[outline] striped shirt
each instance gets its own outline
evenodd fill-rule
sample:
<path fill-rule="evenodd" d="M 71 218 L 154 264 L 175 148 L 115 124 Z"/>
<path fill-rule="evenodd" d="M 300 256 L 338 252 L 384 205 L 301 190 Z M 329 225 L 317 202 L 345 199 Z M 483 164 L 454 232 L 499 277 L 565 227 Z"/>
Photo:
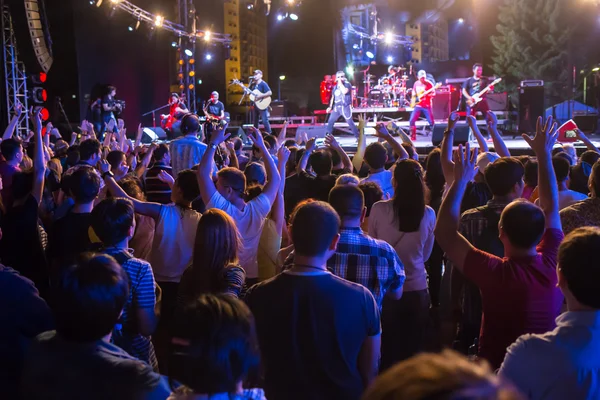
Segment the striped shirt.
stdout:
<path fill-rule="evenodd" d="M 201 142 L 201 140 L 197 137 L 191 135 L 178 138 L 170 143 L 170 147 L 169 151 L 171 156 L 171 163 L 173 176 L 177 176 L 180 171 L 191 168 L 200 163 L 201 159 L 207 148 L 207 145 Z"/>
<path fill-rule="evenodd" d="M 162 182 L 158 177 L 161 171 L 165 171 L 173 177 L 172 167 L 160 162 L 156 162 L 152 167 L 146 171 L 145 180 L 145 184 L 147 201 L 163 204 L 167 204 L 171 203 L 171 189 L 168 183 Z"/>
<path fill-rule="evenodd" d="M 105 253 L 114 257 L 119 263 L 128 275 L 129 281 L 129 296 L 125 305 L 119 322 L 115 327 L 112 338 L 113 342 L 133 356 L 149 364 L 156 370 L 158 366 L 153 346 L 150 337 L 141 335 L 137 329 L 137 322 L 136 311 L 139 309 L 154 309 L 156 303 L 155 282 L 151 266 L 148 262 L 132 257 L 133 251 L 128 249 L 107 248 Z"/>

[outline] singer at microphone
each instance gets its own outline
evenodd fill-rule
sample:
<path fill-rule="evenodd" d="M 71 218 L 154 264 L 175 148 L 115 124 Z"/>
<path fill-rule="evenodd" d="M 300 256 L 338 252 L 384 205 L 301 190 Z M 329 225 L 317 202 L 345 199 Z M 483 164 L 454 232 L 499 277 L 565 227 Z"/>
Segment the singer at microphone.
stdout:
<path fill-rule="evenodd" d="M 357 140 L 359 134 L 358 129 L 352 119 L 352 97 L 351 93 L 352 87 L 350 83 L 346 81 L 346 77 L 344 71 L 338 71 L 336 74 L 336 85 L 333 89 L 329 106 L 326 113 L 331 114 L 329 118 L 327 128 L 326 130 L 327 134 L 332 134 L 335 122 L 341 117 L 347 122 L 352 132 Z"/>

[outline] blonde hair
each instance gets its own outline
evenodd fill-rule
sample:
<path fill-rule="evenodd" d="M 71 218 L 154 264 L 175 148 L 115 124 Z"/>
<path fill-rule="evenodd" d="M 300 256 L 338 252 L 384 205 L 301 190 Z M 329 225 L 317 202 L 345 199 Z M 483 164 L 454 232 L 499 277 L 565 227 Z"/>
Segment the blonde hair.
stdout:
<path fill-rule="evenodd" d="M 28 170 L 33 168 L 33 161 L 28 155 L 24 154 L 23 153 L 23 157 L 21 161 L 20 166 L 21 170 Z"/>
<path fill-rule="evenodd" d="M 335 186 L 345 185 L 346 184 L 359 185 L 360 181 L 358 177 L 350 173 L 346 173 L 348 174 L 343 174 L 341 175 L 336 179 Z"/>
<path fill-rule="evenodd" d="M 520 400 L 525 399 L 515 389 L 501 381 L 498 377 L 493 374 L 487 362 L 473 362 L 456 352 L 450 350 L 446 350 L 438 354 L 420 354 L 397 364 L 379 376 L 363 395 L 362 400 L 449 400 L 454 399 L 469 400 Z"/>

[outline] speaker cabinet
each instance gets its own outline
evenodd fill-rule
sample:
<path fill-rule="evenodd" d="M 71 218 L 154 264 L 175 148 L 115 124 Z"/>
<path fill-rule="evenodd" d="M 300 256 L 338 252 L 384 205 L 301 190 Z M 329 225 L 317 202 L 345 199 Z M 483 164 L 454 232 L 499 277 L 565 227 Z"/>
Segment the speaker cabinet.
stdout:
<path fill-rule="evenodd" d="M 531 133 L 535 132 L 538 117 L 544 117 L 545 113 L 544 96 L 545 94 L 543 86 L 532 87 L 521 87 L 519 90 L 519 131 L 525 133 Z"/>
<path fill-rule="evenodd" d="M 143 130 L 142 139 L 142 143 L 148 144 L 158 140 L 167 140 L 167 134 L 165 130 L 160 127 L 144 127 Z"/>
<path fill-rule="evenodd" d="M 444 92 L 437 92 L 435 97 L 432 100 L 433 119 L 437 120 L 447 120 L 450 114 L 453 109 L 452 104 L 452 92 L 448 91 Z"/>
<path fill-rule="evenodd" d="M 453 146 L 457 146 L 462 143 L 463 145 L 469 141 L 470 131 L 470 127 L 465 123 L 456 123 L 454 130 L 454 139 Z M 439 146 L 444 138 L 444 132 L 447 128 L 447 123 L 435 123 L 432 134 L 432 142 L 433 146 Z"/>

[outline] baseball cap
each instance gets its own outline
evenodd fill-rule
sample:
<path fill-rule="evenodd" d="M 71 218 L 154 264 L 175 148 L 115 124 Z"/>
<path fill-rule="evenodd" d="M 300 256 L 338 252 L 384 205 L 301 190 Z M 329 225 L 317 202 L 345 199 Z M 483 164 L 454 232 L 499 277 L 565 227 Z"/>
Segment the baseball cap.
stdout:
<path fill-rule="evenodd" d="M 418 75 L 417 73 L 418 78 L 424 77 L 428 76 L 427 75 L 425 70 L 422 70 L 418 71 Z"/>
<path fill-rule="evenodd" d="M 477 157 L 476 164 L 479 170 L 479 172 L 483 173 L 486 167 L 490 164 L 499 159 L 500 157 L 497 153 L 493 152 L 483 152 L 485 153 L 480 153 Z"/>

